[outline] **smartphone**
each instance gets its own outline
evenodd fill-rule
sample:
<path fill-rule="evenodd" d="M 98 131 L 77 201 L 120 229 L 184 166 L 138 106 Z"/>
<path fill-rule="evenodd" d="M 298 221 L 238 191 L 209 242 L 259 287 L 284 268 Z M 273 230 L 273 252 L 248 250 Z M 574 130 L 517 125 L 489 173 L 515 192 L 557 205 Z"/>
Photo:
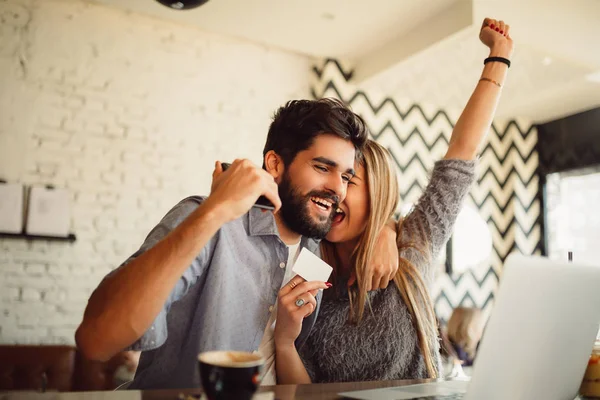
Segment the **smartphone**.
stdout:
<path fill-rule="evenodd" d="M 274 205 L 264 196 L 260 196 L 254 205 L 254 207 L 270 210 L 274 210 Z M 221 163 L 223 171 L 227 170 L 231 165 L 230 163 L 225 163 L 223 162 Z"/>

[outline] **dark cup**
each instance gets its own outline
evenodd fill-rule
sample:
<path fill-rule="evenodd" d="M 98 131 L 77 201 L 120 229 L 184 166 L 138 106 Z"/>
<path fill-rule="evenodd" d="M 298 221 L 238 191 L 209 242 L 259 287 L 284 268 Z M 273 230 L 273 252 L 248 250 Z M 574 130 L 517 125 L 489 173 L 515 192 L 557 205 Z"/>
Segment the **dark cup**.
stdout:
<path fill-rule="evenodd" d="M 198 354 L 198 358 L 200 377 L 204 392 L 209 400 L 250 400 L 260 385 L 261 376 L 264 360 L 259 354 L 246 352 L 224 351 L 215 351 Z"/>

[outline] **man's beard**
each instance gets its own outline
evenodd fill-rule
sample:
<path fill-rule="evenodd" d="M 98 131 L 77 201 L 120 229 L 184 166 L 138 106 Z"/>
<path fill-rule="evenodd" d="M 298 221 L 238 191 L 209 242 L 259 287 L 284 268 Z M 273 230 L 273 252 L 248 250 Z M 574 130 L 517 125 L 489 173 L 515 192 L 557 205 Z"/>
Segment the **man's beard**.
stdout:
<path fill-rule="evenodd" d="M 333 218 L 335 214 L 335 210 L 339 203 L 338 197 L 326 191 L 312 191 L 305 195 L 300 194 L 297 188 L 293 187 L 292 183 L 287 171 L 285 171 L 281 182 L 278 186 L 278 191 L 282 204 L 280 211 L 282 219 L 286 226 L 295 232 L 314 239 L 323 239 L 328 233 L 331 228 Z M 311 216 L 309 208 L 311 197 L 317 197 L 329 200 L 333 203 L 329 217 L 319 216 L 317 221 Z"/>

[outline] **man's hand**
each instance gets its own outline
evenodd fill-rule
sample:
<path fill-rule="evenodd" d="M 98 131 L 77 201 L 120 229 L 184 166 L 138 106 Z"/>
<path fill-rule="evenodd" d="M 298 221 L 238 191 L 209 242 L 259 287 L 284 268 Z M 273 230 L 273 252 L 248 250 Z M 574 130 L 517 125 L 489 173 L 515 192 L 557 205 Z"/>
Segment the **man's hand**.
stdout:
<path fill-rule="evenodd" d="M 223 171 L 221 163 L 217 161 L 213 173 L 213 181 L 211 187 L 211 194 L 205 202 L 221 211 L 226 222 L 239 218 L 249 210 L 260 196 L 263 195 L 270 200 L 275 207 L 273 212 L 277 212 L 281 206 L 281 201 L 278 194 L 278 187 L 273 178 L 268 172 L 256 166 L 248 160 L 235 160 L 227 170 Z"/>
<path fill-rule="evenodd" d="M 396 241 L 397 237 L 395 227 L 395 220 L 394 224 L 388 223 L 381 231 L 377 240 L 373 255 L 367 266 L 366 277 L 365 281 L 367 291 L 379 289 L 385 289 L 397 273 L 399 266 L 399 258 L 398 247 Z M 356 277 L 353 271 L 347 285 L 350 286 L 355 283 Z"/>

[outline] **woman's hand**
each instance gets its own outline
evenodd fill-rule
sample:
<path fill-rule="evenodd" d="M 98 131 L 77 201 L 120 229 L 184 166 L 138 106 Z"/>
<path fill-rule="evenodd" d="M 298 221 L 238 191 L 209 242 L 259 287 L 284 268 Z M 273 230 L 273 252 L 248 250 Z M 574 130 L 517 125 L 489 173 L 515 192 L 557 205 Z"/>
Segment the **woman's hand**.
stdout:
<path fill-rule="evenodd" d="M 490 56 L 503 57 L 509 59 L 512 57 L 514 46 L 512 39 L 509 34 L 510 26 L 503 21 L 498 21 L 494 19 L 485 18 L 482 25 L 479 36 L 481 42 L 487 46 L 490 50 Z"/>
<path fill-rule="evenodd" d="M 317 281 L 307 282 L 301 277 L 296 275 L 279 292 L 277 308 L 277 317 L 275 327 L 274 335 L 276 347 L 285 346 L 293 346 L 295 341 L 301 332 L 303 319 L 309 316 L 315 311 L 317 304 L 315 297 L 320 289 L 326 289 L 332 286 L 330 283 Z"/>

